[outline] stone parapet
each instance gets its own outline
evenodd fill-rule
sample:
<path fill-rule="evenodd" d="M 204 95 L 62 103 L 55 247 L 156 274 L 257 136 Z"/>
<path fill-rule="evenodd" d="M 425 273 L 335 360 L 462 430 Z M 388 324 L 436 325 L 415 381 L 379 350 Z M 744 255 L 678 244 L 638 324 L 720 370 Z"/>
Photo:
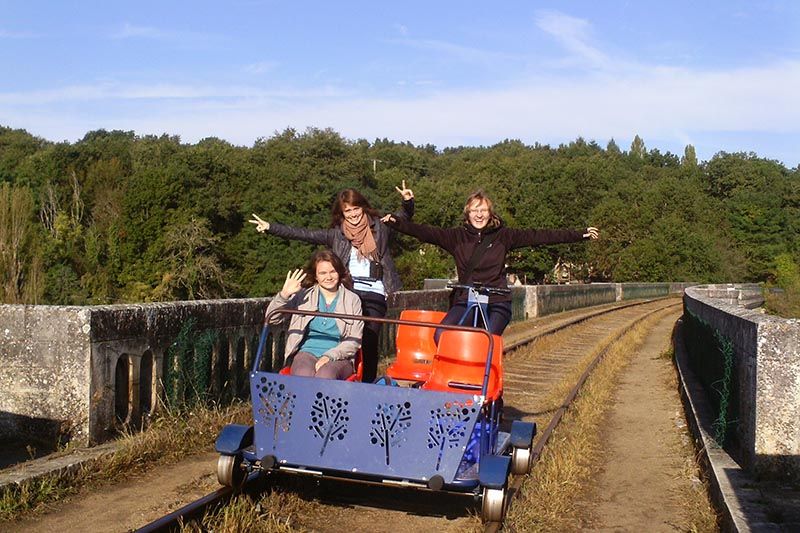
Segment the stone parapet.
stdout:
<path fill-rule="evenodd" d="M 760 286 L 752 284 L 729 284 L 697 286 L 686 289 L 684 296 L 684 310 L 711 326 L 718 338 L 731 346 L 734 366 L 732 376 L 736 381 L 730 389 L 738 396 L 732 400 L 738 407 L 738 417 L 735 421 L 735 436 L 738 447 L 737 454 L 746 467 L 758 475 L 789 477 L 800 481 L 800 320 L 776 317 L 751 309 L 763 302 Z M 689 352 L 689 360 L 707 357 L 709 354 Z"/>
<path fill-rule="evenodd" d="M 58 436 L 82 445 L 99 443 L 112 436 L 121 424 L 142 425 L 167 394 L 190 396 L 185 389 L 195 387 L 203 394 L 220 399 L 247 395 L 247 374 L 257 350 L 263 317 L 270 298 L 256 298 L 80 307 L 0 305 L 0 431 L 7 435 Z M 515 287 L 512 294 L 513 320 L 537 317 L 566 310 L 613 302 L 626 292 L 623 284 L 576 284 L 572 285 Z M 390 296 L 388 316 L 397 317 L 403 308 L 447 310 L 449 289 L 398 292 Z M 282 363 L 279 347 L 283 336 L 279 333 L 267 343 L 266 366 L 271 368 Z M 200 383 L 179 383 L 169 376 L 186 370 L 186 365 L 191 367 L 193 377 L 201 372 Z M 393 353 L 394 327 L 385 327 L 381 334 L 382 353 Z M 182 343 L 189 352 L 179 357 L 170 356 L 171 349 Z"/>

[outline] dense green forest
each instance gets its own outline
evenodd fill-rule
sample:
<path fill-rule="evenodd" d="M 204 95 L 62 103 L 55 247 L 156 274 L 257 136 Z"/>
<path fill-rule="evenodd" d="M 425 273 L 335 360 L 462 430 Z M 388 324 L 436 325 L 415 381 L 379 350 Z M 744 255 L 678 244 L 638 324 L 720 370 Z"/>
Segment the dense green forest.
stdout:
<path fill-rule="evenodd" d="M 800 171 L 750 153 L 719 153 L 707 162 L 698 162 L 692 145 L 680 156 L 649 149 L 638 135 L 625 151 L 612 141 L 605 147 L 581 139 L 555 148 L 509 140 L 490 147 L 438 148 L 386 140 L 348 140 L 331 130 L 285 131 L 257 141 L 252 147 L 238 147 L 213 137 L 190 145 L 173 136 L 138 136 L 132 132 L 95 130 L 76 143 L 52 143 L 20 130 L 0 127 L 0 299 L 7 303 L 88 304 L 270 295 L 279 289 L 287 270 L 304 263 L 312 247 L 260 234 L 246 221 L 253 212 L 270 221 L 310 227 L 328 227 L 333 194 L 345 187 L 358 187 L 382 213 L 398 209 L 400 200 L 394 188 L 404 179 L 417 195 L 417 221 L 446 227 L 459 224 L 464 200 L 473 189 L 482 188 L 492 196 L 504 221 L 512 227 L 580 228 L 592 225 L 601 228 L 601 238 L 595 242 L 518 250 L 509 257 L 509 269 L 533 282 L 545 281 L 559 257 L 580 266 L 586 280 L 615 282 L 686 280 L 702 282 L 750 281 L 795 282 L 800 256 Z M 405 288 L 419 288 L 423 278 L 450 276 L 454 265 L 447 254 L 401 235 L 393 245 Z"/>

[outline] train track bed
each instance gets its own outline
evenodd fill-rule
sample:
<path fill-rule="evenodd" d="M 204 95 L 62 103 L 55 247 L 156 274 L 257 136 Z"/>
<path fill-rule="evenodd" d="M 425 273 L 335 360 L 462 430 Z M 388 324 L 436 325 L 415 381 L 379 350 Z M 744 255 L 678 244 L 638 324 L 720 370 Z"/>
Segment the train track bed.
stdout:
<path fill-rule="evenodd" d="M 236 495 L 229 491 L 217 491 L 215 496 L 207 496 L 202 504 L 194 503 L 153 525 L 149 530 L 185 524 L 185 530 L 239 531 L 321 531 L 360 530 L 401 532 L 419 530 L 456 531 L 480 531 L 486 528 L 479 518 L 480 507 L 469 497 L 341 481 L 271 474 L 267 478 L 248 485 L 249 493 Z M 679 299 L 666 299 L 573 311 L 513 325 L 506 334 L 506 344 L 517 344 L 519 348 L 508 353 L 505 362 L 505 411 L 508 417 L 534 420 L 539 424 L 539 439 L 560 406 L 571 385 L 584 368 L 625 330 L 642 317 L 670 306 L 673 313 L 679 313 Z M 531 505 L 526 498 L 535 493 L 541 468 L 548 460 L 545 453 L 531 476 L 512 478 L 510 520 L 523 520 L 524 526 L 514 525 L 510 529 L 523 531 L 543 529 L 520 511 Z M 31 528 L 31 522 L 18 524 L 21 530 L 52 529 L 79 530 L 92 505 L 91 495 L 76 504 L 85 508 L 82 514 L 71 512 L 71 506 L 47 516 Z M 136 507 L 140 503 L 131 499 L 114 503 L 129 512 L 134 518 L 116 524 L 135 522 L 135 516 L 153 516 Z M 209 487 L 213 464 L 212 460 L 208 465 L 208 475 L 184 483 L 185 488 Z M 165 501 L 160 508 L 173 508 L 178 499 Z M 185 511 L 194 512 L 194 519 L 181 518 Z M 78 526 L 69 528 L 69 516 Z M 133 480 L 127 485 L 136 485 L 139 481 Z M 100 527 L 112 531 L 114 527 Z"/>

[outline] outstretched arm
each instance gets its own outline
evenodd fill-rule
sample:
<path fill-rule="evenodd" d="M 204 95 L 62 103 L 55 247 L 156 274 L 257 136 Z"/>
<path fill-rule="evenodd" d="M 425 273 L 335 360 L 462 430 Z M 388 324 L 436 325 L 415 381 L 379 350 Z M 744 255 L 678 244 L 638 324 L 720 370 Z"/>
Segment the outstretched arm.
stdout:
<path fill-rule="evenodd" d="M 457 228 L 439 228 L 432 226 L 414 223 L 404 219 L 397 218 L 393 215 L 387 215 L 380 219 L 390 227 L 405 234 L 410 235 L 424 242 L 437 245 L 451 253 L 455 242 L 454 233 L 460 230 Z"/>
<path fill-rule="evenodd" d="M 540 245 L 568 243 L 579 242 L 585 239 L 597 239 L 599 235 L 599 230 L 594 227 L 589 227 L 582 230 L 572 230 L 560 229 L 556 230 L 540 229 L 508 229 L 510 235 L 511 235 L 509 248 L 516 248 Z"/>
<path fill-rule="evenodd" d="M 300 240 L 314 244 L 327 245 L 331 248 L 336 230 L 337 229 L 322 229 L 314 230 L 290 226 L 277 223 L 271 223 L 262 219 L 253 213 L 253 219 L 247 221 L 256 225 L 256 230 L 261 233 L 265 232 L 288 239 Z"/>

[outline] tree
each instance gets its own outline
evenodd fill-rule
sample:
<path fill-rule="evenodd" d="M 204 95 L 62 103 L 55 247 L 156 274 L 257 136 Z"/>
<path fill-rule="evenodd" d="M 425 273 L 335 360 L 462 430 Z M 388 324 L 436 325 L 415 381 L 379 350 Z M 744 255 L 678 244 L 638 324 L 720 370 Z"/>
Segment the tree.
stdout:
<path fill-rule="evenodd" d="M 3 183 L 0 187 L 0 286 L 2 301 L 6 303 L 22 303 L 26 288 L 25 273 L 33 270 L 27 262 L 26 246 L 31 238 L 33 231 L 31 220 L 33 209 L 33 196 L 28 188 L 14 187 L 7 183 Z M 27 288 L 29 294 L 38 294 L 38 289 L 34 287 Z M 38 279 L 34 277 L 34 281 L 38 283 Z"/>
<path fill-rule="evenodd" d="M 644 158 L 647 152 L 644 142 L 638 134 L 637 134 L 632 142 L 630 149 L 630 154 L 640 159 Z"/>
<path fill-rule="evenodd" d="M 681 160 L 681 164 L 685 166 L 693 168 L 698 165 L 695 149 L 691 144 L 688 145 L 686 145 L 683 158 Z"/>

